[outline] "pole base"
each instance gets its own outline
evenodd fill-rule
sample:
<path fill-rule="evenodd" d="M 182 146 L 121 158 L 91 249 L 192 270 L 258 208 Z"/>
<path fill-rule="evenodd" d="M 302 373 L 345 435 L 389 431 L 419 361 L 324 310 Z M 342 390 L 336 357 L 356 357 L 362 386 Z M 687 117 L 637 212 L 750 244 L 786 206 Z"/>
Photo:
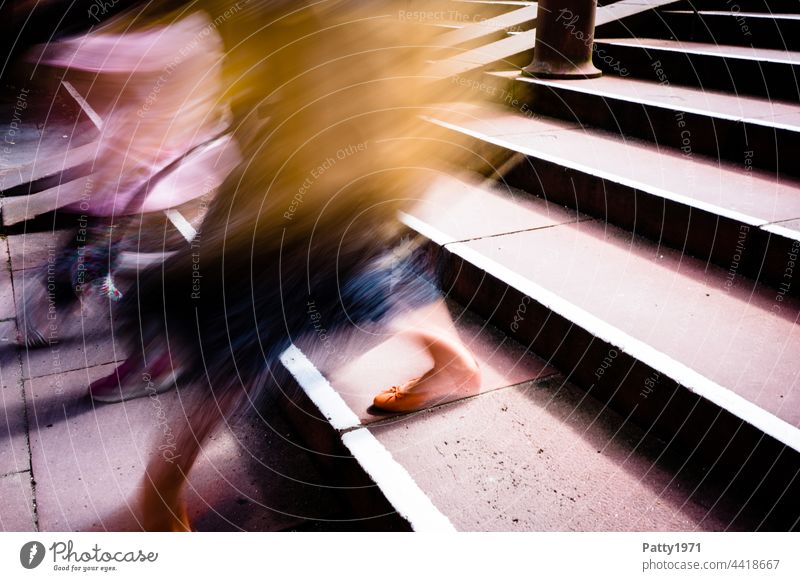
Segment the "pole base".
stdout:
<path fill-rule="evenodd" d="M 539 62 L 536 60 L 522 70 L 522 75 L 536 78 L 549 79 L 588 79 L 597 78 L 602 76 L 602 71 L 596 68 L 591 61 L 578 65 L 568 63 L 563 66 L 559 66 L 555 67 L 550 63 Z"/>

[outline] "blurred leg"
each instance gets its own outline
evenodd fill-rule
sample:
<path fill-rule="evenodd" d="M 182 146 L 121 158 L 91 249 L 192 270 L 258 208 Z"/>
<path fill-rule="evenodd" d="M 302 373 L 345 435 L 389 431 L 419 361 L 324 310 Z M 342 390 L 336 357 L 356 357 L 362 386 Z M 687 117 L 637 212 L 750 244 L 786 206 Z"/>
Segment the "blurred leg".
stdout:
<path fill-rule="evenodd" d="M 403 321 L 404 326 L 398 330 L 398 334 L 402 334 L 419 344 L 421 349 L 426 350 L 433 360 L 433 367 L 420 377 L 411 380 L 402 385 L 392 387 L 379 393 L 374 400 L 374 406 L 382 410 L 396 412 L 410 412 L 440 403 L 476 394 L 480 386 L 481 373 L 477 362 L 471 353 L 459 338 L 449 313 L 443 301 L 439 300 L 431 305 L 416 311 L 408 318 Z"/>

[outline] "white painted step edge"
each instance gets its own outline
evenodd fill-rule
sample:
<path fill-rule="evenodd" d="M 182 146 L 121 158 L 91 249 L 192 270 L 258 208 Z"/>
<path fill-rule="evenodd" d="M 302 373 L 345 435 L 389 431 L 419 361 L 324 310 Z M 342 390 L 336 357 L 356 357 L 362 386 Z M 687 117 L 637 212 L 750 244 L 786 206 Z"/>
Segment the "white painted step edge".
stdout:
<path fill-rule="evenodd" d="M 361 425 L 358 417 L 300 349 L 293 345 L 281 354 L 280 360 L 323 415 L 337 431 L 348 430 L 341 435 L 342 441 L 367 474 L 371 477 L 386 498 L 398 513 L 409 522 L 414 532 L 456 532 L 455 528 L 446 516 L 439 511 L 430 499 L 420 488 L 408 472 L 370 431 Z"/>
<path fill-rule="evenodd" d="M 532 281 L 461 243 L 456 243 L 451 237 L 425 222 L 407 214 L 403 214 L 400 219 L 408 226 L 438 244 L 448 244 L 448 251 L 526 295 L 546 308 L 563 317 L 598 338 L 671 379 L 692 392 L 713 403 L 796 451 L 800 452 L 800 430 L 790 424 L 644 342 L 639 340 Z"/>
<path fill-rule="evenodd" d="M 540 149 L 522 146 L 503 139 L 499 137 L 491 136 L 450 123 L 429 117 L 425 117 L 430 121 L 440 126 L 490 144 L 518 152 L 524 155 L 562 166 L 647 193 L 694 208 L 737 221 L 752 227 L 761 228 L 774 234 L 783 236 L 793 240 L 800 240 L 800 232 L 786 228 L 770 228 L 766 226 L 771 223 L 764 219 L 757 218 L 743 213 L 699 200 L 637 180 L 583 164 L 567 158 L 550 154 Z"/>

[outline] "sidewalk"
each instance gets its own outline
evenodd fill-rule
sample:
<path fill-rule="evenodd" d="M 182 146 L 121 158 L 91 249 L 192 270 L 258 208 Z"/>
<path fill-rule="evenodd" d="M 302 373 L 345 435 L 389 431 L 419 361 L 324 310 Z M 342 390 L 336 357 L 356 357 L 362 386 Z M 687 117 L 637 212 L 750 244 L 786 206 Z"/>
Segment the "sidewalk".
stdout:
<path fill-rule="evenodd" d="M 153 439 L 160 430 L 168 428 L 163 417 L 180 404 L 177 391 L 161 394 L 156 401 L 146 398 L 120 404 L 94 405 L 85 393 L 89 382 L 109 373 L 124 355 L 116 350 L 108 314 L 96 305 L 91 311 L 57 323 L 57 337 L 46 348 L 22 349 L 15 343 L 23 282 L 29 284 L 36 270 L 33 265 L 47 258 L 47 246 L 64 232 L 10 235 L 0 241 L 4 266 L 0 280 L 0 370 L 2 414 L 0 422 L 0 527 L 4 531 L 137 530 L 135 499 Z M 315 520 L 336 518 L 338 498 L 327 488 L 306 454 L 298 453 L 297 437 L 276 413 L 266 424 L 255 420 L 217 434 L 192 472 L 188 500 L 195 527 L 199 530 L 281 530 L 301 527 L 322 528 L 335 525 Z"/>
<path fill-rule="evenodd" d="M 0 417 L 0 531 L 137 530 L 136 499 L 153 438 L 168 426 L 169 412 L 181 403 L 177 391 L 121 404 L 94 405 L 87 395 L 88 383 L 112 371 L 124 357 L 115 344 L 107 306 L 93 305 L 88 311 L 58 318 L 49 331 L 49 346 L 32 350 L 17 345 L 17 331 L 23 304 L 23 290 L 41 276 L 49 258 L 71 233 L 48 224 L 48 216 L 33 223 L 18 224 L 0 238 L 0 373 L 2 413 Z M 298 453 L 299 439 L 277 412 L 265 419 L 227 428 L 216 435 L 192 471 L 187 499 L 196 530 L 276 530 L 341 528 L 341 502 L 335 489 L 328 488 L 307 453 Z M 27 90 L 25 111 L 7 103 L 1 108 L 0 134 L 8 138 L 0 165 L 6 195 L 25 196 L 28 187 L 18 170 L 61 153 L 86 130 L 75 107 L 57 98 L 48 114 L 50 102 Z M 18 94 L 20 89 L 6 87 L 8 98 Z"/>

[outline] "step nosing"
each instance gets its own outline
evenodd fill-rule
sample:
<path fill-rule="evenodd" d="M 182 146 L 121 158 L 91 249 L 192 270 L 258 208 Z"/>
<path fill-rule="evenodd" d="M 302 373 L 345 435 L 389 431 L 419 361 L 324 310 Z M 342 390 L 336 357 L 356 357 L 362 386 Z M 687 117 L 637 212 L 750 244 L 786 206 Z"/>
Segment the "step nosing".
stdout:
<path fill-rule="evenodd" d="M 644 98 L 634 95 L 592 88 L 592 85 L 580 85 L 574 80 L 570 86 L 561 81 L 555 80 L 536 79 L 529 77 L 517 77 L 514 82 L 521 82 L 548 87 L 556 90 L 583 94 L 607 100 L 613 100 L 629 104 L 634 104 L 697 115 L 725 121 L 758 125 L 778 130 L 800 133 L 800 126 L 783 123 L 763 117 L 756 117 L 744 115 L 735 115 L 714 110 L 690 106 L 682 106 L 678 103 L 662 101 Z M 642 85 L 646 84 L 655 87 L 660 87 L 660 83 L 653 83 L 642 81 L 636 81 Z M 764 100 L 764 106 L 772 105 L 777 101 Z M 698 90 L 697 94 L 705 94 L 705 92 Z M 690 90 L 684 86 L 682 90 Z M 784 115 L 778 112 L 777 116 Z"/>
<path fill-rule="evenodd" d="M 676 10 L 664 9 L 659 12 L 662 14 L 672 14 L 727 17 L 740 18 L 750 18 L 767 20 L 790 20 L 788 21 L 800 20 L 800 14 L 794 13 L 753 12 L 735 11 L 730 10 L 726 11 L 710 10 Z"/>
<path fill-rule="evenodd" d="M 386 448 L 360 421 L 358 417 L 303 352 L 292 344 L 279 358 L 284 367 L 290 372 L 306 395 L 338 434 L 340 440 L 365 473 L 371 478 L 391 506 L 417 531 L 452 532 L 456 530 L 450 521 L 433 503 L 412 477 L 404 466 L 398 462 Z"/>
<path fill-rule="evenodd" d="M 636 360 L 666 376 L 679 385 L 714 404 L 796 451 L 800 453 L 800 429 L 674 358 L 553 292 L 464 244 L 455 244 L 448 247 L 448 251 L 496 279 L 529 297 L 547 309 L 569 321 L 600 340 L 614 346 Z"/>
<path fill-rule="evenodd" d="M 615 173 L 561 156 L 495 136 L 490 136 L 475 130 L 470 129 L 451 123 L 438 120 L 433 121 L 452 130 L 464 133 L 482 141 L 538 159 L 561 166 L 649 194 L 742 223 L 750 226 L 759 228 L 770 224 L 770 220 L 754 216 L 708 202 L 696 199 L 684 194 L 652 185 L 642 181 Z M 686 159 L 684 163 L 691 164 L 696 162 Z"/>
<path fill-rule="evenodd" d="M 595 39 L 595 44 L 602 44 L 632 48 L 639 48 L 644 50 L 661 51 L 682 54 L 713 57 L 717 58 L 745 60 L 749 61 L 790 65 L 791 66 L 800 66 L 800 52 L 792 51 L 782 51 L 778 49 L 761 49 L 745 46 L 687 42 L 677 41 L 666 39 L 630 39 L 611 38 L 607 39 Z M 774 51 L 776 56 L 747 54 L 743 51 Z M 791 55 L 796 58 L 782 58 L 777 55 L 781 53 Z M 675 46 L 668 46 L 671 42 Z M 704 50 L 703 46 L 710 47 Z"/>
<path fill-rule="evenodd" d="M 781 222 L 764 225 L 760 228 L 772 235 L 778 236 L 800 242 L 800 230 L 783 226 Z"/>

